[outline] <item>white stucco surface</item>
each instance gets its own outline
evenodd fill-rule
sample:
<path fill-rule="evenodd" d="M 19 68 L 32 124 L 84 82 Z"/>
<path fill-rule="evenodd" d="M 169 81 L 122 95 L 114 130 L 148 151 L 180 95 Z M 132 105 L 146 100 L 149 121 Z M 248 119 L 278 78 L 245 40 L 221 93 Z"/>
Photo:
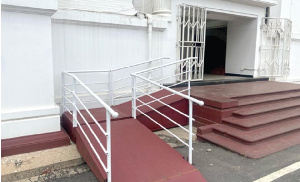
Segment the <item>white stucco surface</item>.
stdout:
<path fill-rule="evenodd" d="M 22 2 L 19 7 L 10 6 L 9 10 L 2 10 L 1 34 L 2 68 L 1 72 L 2 80 L 2 98 L 1 105 L 2 109 L 1 113 L 2 117 L 1 138 L 9 138 L 46 132 L 60 131 L 59 111 L 54 101 L 53 73 L 52 52 L 51 27 L 51 19 L 49 14 L 49 10 L 44 8 L 37 10 L 39 6 L 35 6 L 34 10 L 30 7 L 20 7 Z M 49 3 L 47 0 L 45 4 Z M 44 116 L 46 112 L 47 117 Z"/>

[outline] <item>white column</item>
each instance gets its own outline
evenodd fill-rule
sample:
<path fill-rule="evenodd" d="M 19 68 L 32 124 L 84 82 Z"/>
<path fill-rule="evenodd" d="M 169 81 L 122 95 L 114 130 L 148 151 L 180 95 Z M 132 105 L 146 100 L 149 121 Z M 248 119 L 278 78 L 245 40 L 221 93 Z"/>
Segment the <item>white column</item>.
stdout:
<path fill-rule="evenodd" d="M 165 16 L 170 16 L 171 14 L 171 0 L 153 0 L 153 13 L 151 14 Z"/>

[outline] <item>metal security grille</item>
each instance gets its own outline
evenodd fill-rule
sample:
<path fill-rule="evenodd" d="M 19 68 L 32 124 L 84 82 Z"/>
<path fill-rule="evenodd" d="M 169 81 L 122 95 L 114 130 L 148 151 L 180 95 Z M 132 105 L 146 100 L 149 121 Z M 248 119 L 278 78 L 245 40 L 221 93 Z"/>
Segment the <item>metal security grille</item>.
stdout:
<path fill-rule="evenodd" d="M 260 68 L 259 70 L 260 76 L 277 77 L 288 76 L 289 74 L 290 51 L 291 37 L 291 28 L 292 24 L 290 20 L 286 19 L 278 18 L 262 18 L 261 31 L 260 64 Z"/>
<path fill-rule="evenodd" d="M 199 7 L 183 4 L 178 6 L 178 10 L 177 23 L 178 27 L 177 32 L 177 60 L 181 60 L 190 57 L 198 57 L 198 59 L 193 62 L 191 66 L 192 74 L 192 80 L 203 80 L 204 57 L 206 25 L 206 16 L 207 14 L 206 9 Z M 177 65 L 178 80 L 186 80 L 188 75 L 187 70 L 187 62 L 183 62 Z"/>

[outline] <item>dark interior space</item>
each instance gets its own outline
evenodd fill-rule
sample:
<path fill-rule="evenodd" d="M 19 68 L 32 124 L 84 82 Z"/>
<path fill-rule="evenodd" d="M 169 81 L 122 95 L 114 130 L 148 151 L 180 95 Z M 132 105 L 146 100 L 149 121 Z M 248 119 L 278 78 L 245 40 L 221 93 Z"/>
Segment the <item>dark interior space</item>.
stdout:
<path fill-rule="evenodd" d="M 222 27 L 220 28 L 208 28 L 206 32 L 205 52 L 204 65 L 204 73 L 207 74 L 224 75 L 225 73 L 225 69 L 226 49 L 227 29 L 227 27 Z"/>

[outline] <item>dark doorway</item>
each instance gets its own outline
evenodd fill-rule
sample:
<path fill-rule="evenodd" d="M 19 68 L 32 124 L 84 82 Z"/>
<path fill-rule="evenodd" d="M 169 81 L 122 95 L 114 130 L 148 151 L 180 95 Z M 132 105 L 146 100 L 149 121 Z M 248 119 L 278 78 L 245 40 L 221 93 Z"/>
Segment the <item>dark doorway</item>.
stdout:
<path fill-rule="evenodd" d="M 225 74 L 225 70 L 226 50 L 227 30 L 227 27 L 222 27 L 220 28 L 208 28 L 206 31 L 205 53 L 204 62 L 204 73 L 206 74 L 223 75 Z"/>

